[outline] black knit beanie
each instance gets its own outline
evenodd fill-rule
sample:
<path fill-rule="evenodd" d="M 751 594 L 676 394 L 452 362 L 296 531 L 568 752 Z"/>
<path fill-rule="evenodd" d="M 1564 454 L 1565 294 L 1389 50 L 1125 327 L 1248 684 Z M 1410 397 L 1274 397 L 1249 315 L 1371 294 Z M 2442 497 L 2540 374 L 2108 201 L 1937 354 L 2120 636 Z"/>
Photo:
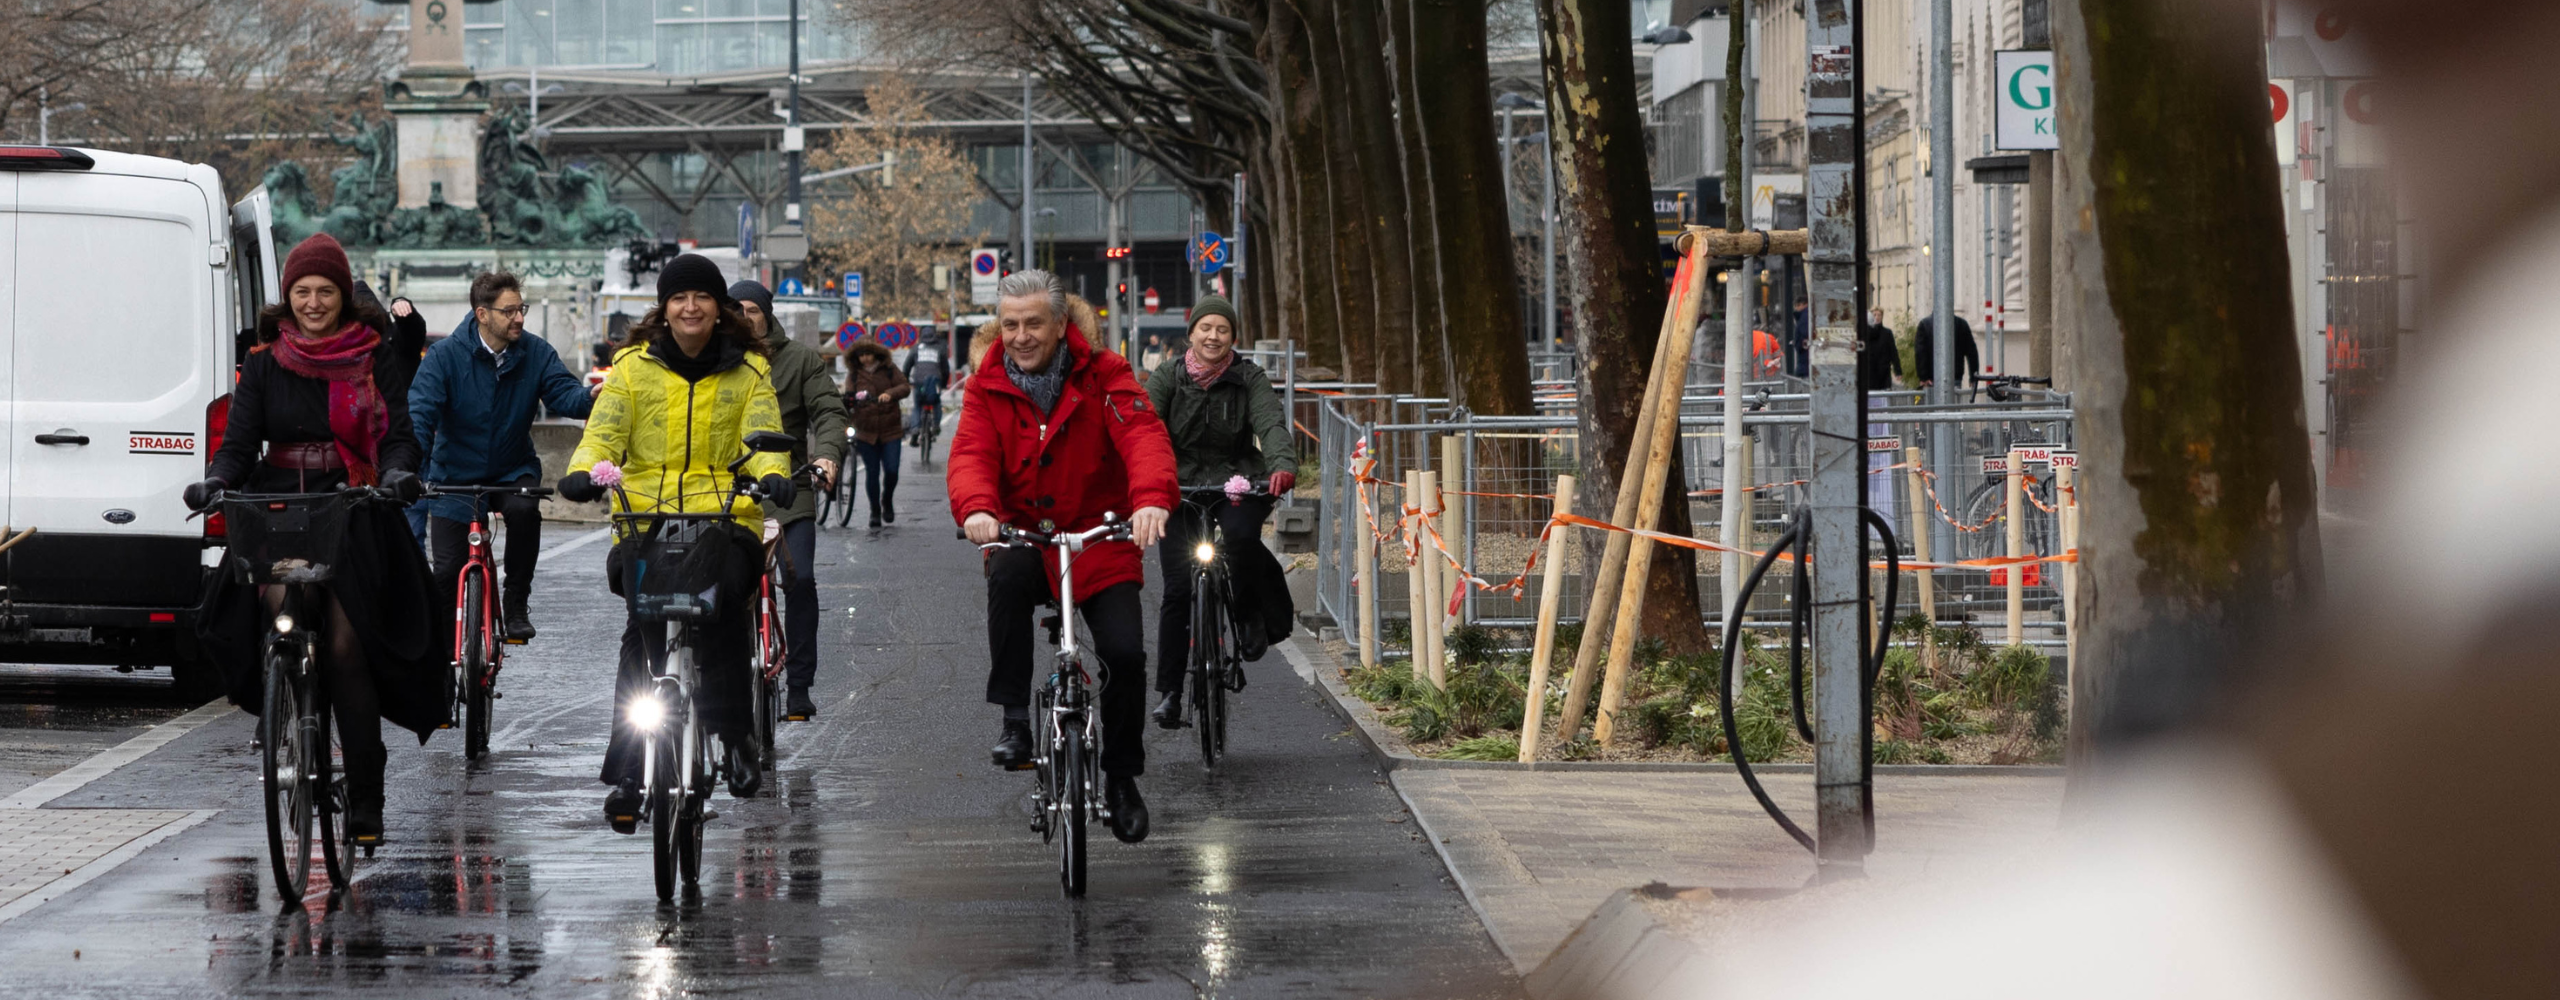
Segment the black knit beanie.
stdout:
<path fill-rule="evenodd" d="M 760 309 L 769 317 L 773 314 L 773 293 L 758 281 L 743 280 L 729 286 L 728 293 L 730 298 L 742 303 L 751 301 L 759 305 Z"/>
<path fill-rule="evenodd" d="M 725 306 L 735 305 L 728 293 L 728 282 L 717 264 L 698 254 L 689 253 L 678 256 L 664 265 L 660 272 L 657 291 L 658 304 L 662 307 L 679 292 L 698 291 L 708 294 Z"/>

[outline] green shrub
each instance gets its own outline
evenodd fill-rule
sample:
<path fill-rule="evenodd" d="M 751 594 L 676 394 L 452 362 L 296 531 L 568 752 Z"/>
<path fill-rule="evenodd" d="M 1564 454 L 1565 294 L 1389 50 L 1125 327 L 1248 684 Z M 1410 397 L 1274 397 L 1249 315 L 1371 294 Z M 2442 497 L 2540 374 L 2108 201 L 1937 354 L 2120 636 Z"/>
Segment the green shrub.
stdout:
<path fill-rule="evenodd" d="M 1916 744 L 1899 740 L 1884 740 L 1876 743 L 1873 748 L 1873 762 L 1879 764 L 1908 764 L 1912 763 L 1945 764 L 1953 759 L 1941 748 L 1924 744 Z"/>
<path fill-rule="evenodd" d="M 1410 618 L 1389 618 L 1380 622 L 1382 645 L 1411 650 L 1413 635 Z"/>
<path fill-rule="evenodd" d="M 1387 723 L 1398 728 L 1408 742 L 1421 743 L 1437 740 L 1449 734 L 1455 720 L 1456 712 L 1446 692 L 1432 688 L 1427 682 L 1412 684 L 1406 698 L 1398 702 L 1398 709 L 1387 717 Z"/>
<path fill-rule="evenodd" d="M 1460 736 L 1474 737 L 1489 728 L 1515 728 L 1520 725 L 1524 710 L 1523 700 L 1525 679 L 1514 676 L 1499 663 L 1454 666 L 1447 676 L 1447 689 L 1443 694 L 1450 711 L 1452 726 Z"/>
<path fill-rule="evenodd" d="M 1586 737 L 1578 737 L 1556 745 L 1556 754 L 1559 759 L 1569 761 L 1591 760 L 1598 756 L 1599 748 L 1596 742 Z"/>
<path fill-rule="evenodd" d="M 1690 721 L 1688 703 L 1675 696 L 1655 698 L 1635 705 L 1628 713 L 1629 730 L 1648 747 L 1659 747 L 1687 742 L 1687 728 Z"/>
<path fill-rule="evenodd" d="M 1446 646 L 1454 662 L 1462 666 L 1488 664 L 1497 659 L 1501 636 L 1492 629 L 1478 624 L 1463 624 L 1451 630 L 1448 636 Z"/>
<path fill-rule="evenodd" d="M 1966 680 L 1982 705 L 1998 708 L 2026 707 L 2031 699 L 2050 685 L 2050 662 L 2047 657 L 2023 645 L 2011 645 L 1997 651 L 1986 664 L 1973 671 Z"/>
<path fill-rule="evenodd" d="M 1356 696 L 1374 704 L 1395 703 L 1407 700 L 1410 691 L 1418 683 L 1407 664 L 1382 664 L 1374 667 L 1357 667 L 1347 671 L 1347 685 Z"/>
<path fill-rule="evenodd" d="M 1462 740 L 1436 755 L 1441 759 L 1495 761 L 1508 761 L 1517 759 L 1520 749 L 1518 741 L 1509 737 L 1497 735 L 1484 735 Z"/>
<path fill-rule="evenodd" d="M 1745 758 L 1755 762 L 1771 760 L 1783 753 L 1797 740 L 1792 730 L 1789 693 L 1783 670 L 1760 669 L 1745 673 L 1742 696 L 1735 708 L 1734 724 Z"/>

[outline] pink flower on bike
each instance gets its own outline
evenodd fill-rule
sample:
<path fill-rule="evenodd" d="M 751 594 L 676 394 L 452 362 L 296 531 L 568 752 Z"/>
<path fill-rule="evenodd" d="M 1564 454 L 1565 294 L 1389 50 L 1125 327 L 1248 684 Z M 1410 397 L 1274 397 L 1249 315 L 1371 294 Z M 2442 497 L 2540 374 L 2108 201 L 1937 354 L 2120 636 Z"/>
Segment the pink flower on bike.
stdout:
<path fill-rule="evenodd" d="M 1224 485 L 1224 492 L 1232 502 L 1240 501 L 1244 496 L 1252 492 L 1254 487 L 1251 481 L 1243 476 L 1237 475 L 1231 477 Z"/>
<path fill-rule="evenodd" d="M 590 478 L 595 485 L 608 488 L 620 485 L 623 477 L 620 469 L 610 461 L 599 461 L 591 467 Z"/>

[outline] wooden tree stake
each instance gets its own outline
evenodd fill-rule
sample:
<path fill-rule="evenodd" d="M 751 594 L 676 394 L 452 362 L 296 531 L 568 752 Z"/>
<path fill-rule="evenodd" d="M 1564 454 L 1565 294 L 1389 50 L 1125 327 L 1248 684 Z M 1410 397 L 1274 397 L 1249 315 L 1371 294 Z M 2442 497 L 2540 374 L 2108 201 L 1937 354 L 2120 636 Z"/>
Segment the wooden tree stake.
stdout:
<path fill-rule="evenodd" d="M 1549 677 L 1555 627 L 1561 599 L 1561 586 L 1568 531 L 1562 524 L 1552 528 L 1546 545 L 1540 597 L 1521 732 L 1519 761 L 1525 764 L 1535 761 L 1544 717 L 1544 691 Z M 1553 512 L 1557 514 L 1571 513 L 1577 483 L 1573 475 L 1562 475 L 1556 480 Z"/>

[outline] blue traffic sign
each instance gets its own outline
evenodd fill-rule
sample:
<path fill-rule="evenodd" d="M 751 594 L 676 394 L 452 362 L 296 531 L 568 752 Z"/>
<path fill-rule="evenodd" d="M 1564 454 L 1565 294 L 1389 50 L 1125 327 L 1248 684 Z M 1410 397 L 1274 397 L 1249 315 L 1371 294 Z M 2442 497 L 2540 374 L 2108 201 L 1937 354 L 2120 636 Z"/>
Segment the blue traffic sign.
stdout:
<path fill-rule="evenodd" d="M 1194 269 L 1200 274 L 1216 274 L 1226 266 L 1229 258 L 1229 245 L 1225 238 L 1213 231 L 1203 231 L 1191 243 L 1189 256 Z"/>
<path fill-rule="evenodd" d="M 839 350 L 848 350 L 865 335 L 865 328 L 859 321 L 847 321 L 837 330 L 836 341 Z"/>
<path fill-rule="evenodd" d="M 808 290 L 805 284 L 797 277 L 781 279 L 776 294 L 784 296 L 804 296 L 808 294 Z"/>
<path fill-rule="evenodd" d="M 862 272 L 848 272 L 843 275 L 842 292 L 845 298 L 858 299 L 864 298 L 864 276 Z"/>

